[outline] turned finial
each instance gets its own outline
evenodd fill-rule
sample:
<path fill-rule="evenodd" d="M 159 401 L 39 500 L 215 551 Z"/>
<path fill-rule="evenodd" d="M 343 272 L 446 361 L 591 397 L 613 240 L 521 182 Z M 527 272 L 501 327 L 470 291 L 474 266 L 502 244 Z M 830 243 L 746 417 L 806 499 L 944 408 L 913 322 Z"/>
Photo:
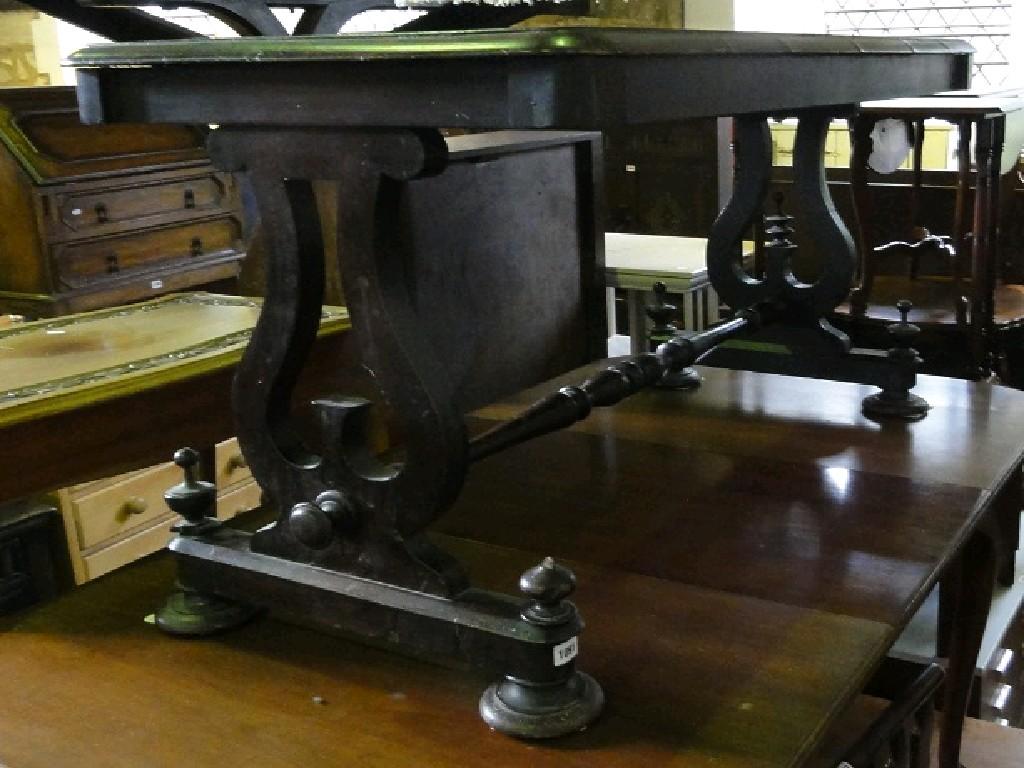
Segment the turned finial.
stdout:
<path fill-rule="evenodd" d="M 677 311 L 677 307 L 667 301 L 667 285 L 662 281 L 656 281 L 652 287 L 655 303 L 645 307 L 645 312 L 654 325 L 648 338 L 653 348 L 672 337 L 676 331 L 671 322 Z"/>
<path fill-rule="evenodd" d="M 170 509 L 184 518 L 185 522 L 176 525 L 171 529 L 184 535 L 194 535 L 217 526 L 215 518 L 217 489 L 214 484 L 198 479 L 200 454 L 194 448 L 186 447 L 175 451 L 173 458 L 174 463 L 183 470 L 185 480 L 164 492 L 164 499 Z"/>
<path fill-rule="evenodd" d="M 523 609 L 521 616 L 529 623 L 545 626 L 564 623 L 572 617 L 575 611 L 574 606 L 566 600 L 575 590 L 576 579 L 572 571 L 556 562 L 550 557 L 546 557 L 540 564 L 523 573 L 519 583 L 520 591 L 533 601 Z"/>
<path fill-rule="evenodd" d="M 863 402 L 863 409 L 866 414 L 877 417 L 894 417 L 906 420 L 916 420 L 924 417 L 931 406 L 922 398 L 910 391 L 916 384 L 916 371 L 922 360 L 912 344 L 921 331 L 918 326 L 909 322 L 909 314 L 914 306 L 908 299 L 897 301 L 896 307 L 901 317 L 900 321 L 889 325 L 887 331 L 895 344 L 888 350 L 887 357 L 892 366 L 891 372 L 882 387 L 882 391 L 866 398 Z"/>

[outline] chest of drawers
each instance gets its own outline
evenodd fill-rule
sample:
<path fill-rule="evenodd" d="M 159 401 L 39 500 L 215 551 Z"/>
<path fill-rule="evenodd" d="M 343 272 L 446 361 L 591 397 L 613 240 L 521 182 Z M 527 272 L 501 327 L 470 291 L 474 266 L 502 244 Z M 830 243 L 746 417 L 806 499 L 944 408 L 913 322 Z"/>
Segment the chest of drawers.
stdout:
<path fill-rule="evenodd" d="M 74 91 L 69 88 L 25 88 L 0 91 L 0 310 L 36 317 L 49 317 L 136 301 L 195 286 L 225 287 L 237 277 L 244 250 L 239 193 L 233 176 L 215 172 L 204 152 L 202 130 L 183 126 L 85 126 L 79 122 Z"/>

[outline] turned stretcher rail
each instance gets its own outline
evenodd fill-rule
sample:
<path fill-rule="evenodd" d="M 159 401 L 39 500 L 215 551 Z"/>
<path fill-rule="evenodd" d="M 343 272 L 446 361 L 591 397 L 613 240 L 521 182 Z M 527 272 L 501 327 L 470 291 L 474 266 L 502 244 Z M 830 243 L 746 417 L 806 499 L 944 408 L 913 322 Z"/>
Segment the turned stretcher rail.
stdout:
<path fill-rule="evenodd" d="M 681 371 L 720 343 L 743 332 L 757 329 L 767 321 L 766 307 L 760 306 L 739 311 L 733 319 L 691 337 L 677 336 L 660 346 L 655 353 L 648 353 L 615 363 L 579 385 L 566 386 L 532 404 L 520 415 L 485 432 L 469 442 L 469 460 L 475 462 L 519 444 L 567 427 L 588 417 L 593 408 L 611 406 L 649 386 L 656 384 L 668 373 Z"/>

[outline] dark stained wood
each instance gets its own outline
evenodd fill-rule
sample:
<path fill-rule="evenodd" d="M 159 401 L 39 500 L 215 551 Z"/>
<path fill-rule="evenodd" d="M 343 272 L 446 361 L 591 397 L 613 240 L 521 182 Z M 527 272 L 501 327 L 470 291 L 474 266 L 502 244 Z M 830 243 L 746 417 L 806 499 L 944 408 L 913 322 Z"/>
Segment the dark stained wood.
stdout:
<path fill-rule="evenodd" d="M 591 623 L 581 639 L 590 669 L 600 676 L 610 703 L 600 722 L 583 734 L 551 743 L 523 743 L 491 732 L 476 718 L 475 701 L 485 681 L 474 675 L 372 650 L 358 644 L 267 621 L 210 641 L 183 641 L 163 636 L 142 619 L 157 605 L 174 577 L 168 561 L 160 557 L 110 575 L 9 626 L 0 653 L 0 693 L 6 703 L 0 726 L 0 760 L 16 768 L 73 764 L 81 766 L 283 766 L 324 765 L 395 766 L 641 766 L 674 764 L 696 768 L 750 768 L 797 764 L 816 738 L 818 724 L 853 693 L 864 673 L 863 660 L 879 652 L 888 629 L 876 624 L 608 570 L 579 566 L 579 606 L 591 617 L 603 612 L 617 619 Z M 448 542 L 484 584 L 508 585 L 539 553 L 484 547 L 470 542 Z"/>
<path fill-rule="evenodd" d="M 448 165 L 442 174 L 411 181 L 401 203 L 401 215 L 415 259 L 415 306 L 433 350 L 444 360 L 459 409 L 471 410 L 607 354 L 604 269 L 604 227 L 600 195 L 601 134 L 581 132 L 501 131 L 448 138 Z"/>
<path fill-rule="evenodd" d="M 695 392 L 648 391 L 593 415 L 569 431 L 542 438 L 474 465 L 461 498 L 439 525 L 440 530 L 515 546 L 537 546 L 554 555 L 620 567 L 652 575 L 865 617 L 899 626 L 907 620 L 942 566 L 970 533 L 990 499 L 985 490 L 1000 488 L 1019 461 L 1021 442 L 1017 420 L 992 416 L 1021 406 L 1021 396 L 1013 390 L 922 376 L 922 390 L 935 407 L 921 423 L 880 426 L 859 413 L 866 387 L 706 368 L 704 385 Z M 496 405 L 477 413 L 488 418 L 510 415 L 517 407 Z M 515 398 L 516 403 L 528 402 L 538 389 Z"/>
<path fill-rule="evenodd" d="M 1016 768 L 1024 758 L 1024 729 L 1003 726 L 973 718 L 966 718 L 961 756 L 963 765 L 973 768 Z M 826 736 L 823 745 L 807 764 L 808 768 L 835 768 L 845 751 L 857 737 L 888 704 L 887 700 L 866 696 L 859 696 L 847 709 Z M 937 765 L 938 737 L 931 742 L 932 765 Z M 941 722 L 941 712 L 938 717 Z"/>
<path fill-rule="evenodd" d="M 464 128 L 598 128 L 723 115 L 788 111 L 967 86 L 969 52 L 960 41 L 801 35 L 769 35 L 731 32 L 575 28 L 423 34 L 349 35 L 329 40 L 306 38 L 244 38 L 181 44 L 166 42 L 93 48 L 75 55 L 83 117 L 87 122 L 154 121 L 193 123 L 346 126 L 442 126 Z M 122 68 L 125 63 L 154 65 L 142 68 Z"/>
<path fill-rule="evenodd" d="M 705 385 L 691 392 L 650 391 L 610 409 L 599 411 L 573 429 L 598 436 L 613 428 L 620 439 L 677 449 L 723 453 L 731 456 L 768 459 L 783 466 L 796 463 L 838 468 L 983 489 L 996 487 L 1013 466 L 1021 446 L 1020 426 L 1015 415 L 1022 404 L 1020 393 L 1004 387 L 921 375 L 915 390 L 934 406 L 926 419 L 912 424 L 871 421 L 861 413 L 861 400 L 874 390 L 870 386 L 712 368 L 699 368 Z M 558 385 L 577 382 L 600 363 L 475 412 L 486 421 L 509 418 Z M 955 432 L 957 440 L 945 438 Z"/>
<path fill-rule="evenodd" d="M 961 531 L 980 494 L 978 490 L 821 466 L 733 456 L 712 449 L 670 450 L 649 443 L 561 432 L 474 465 L 460 500 L 438 526 L 452 535 L 476 535 L 488 541 L 518 547 L 534 546 L 558 558 L 580 559 L 665 578 L 898 624 L 914 596 L 930 582 L 935 566 Z"/>
<path fill-rule="evenodd" d="M 954 580 L 958 583 L 950 600 L 952 611 L 948 640 L 951 663 L 948 672 L 948 682 L 942 695 L 942 710 L 948 722 L 963 723 L 969 701 L 961 693 L 969 690 L 974 679 L 975 665 L 991 602 L 996 571 L 996 554 L 991 536 L 979 533 L 971 536 L 953 564 Z M 962 728 L 943 728 L 940 738 L 938 768 L 960 768 L 959 757 L 962 739 Z"/>
<path fill-rule="evenodd" d="M 256 478 L 285 512 L 334 484 L 366 511 L 365 526 L 385 548 L 426 550 L 415 537 L 444 511 L 461 487 L 465 447 L 453 392 L 413 310 L 412 259 L 396 236 L 400 180 L 427 177 L 443 166 L 436 126 L 481 127 L 616 126 L 702 116 L 837 107 L 864 90 L 884 94 L 924 91 L 963 81 L 965 61 L 957 44 L 892 40 L 577 30 L 425 36 L 347 37 L 320 41 L 248 40 L 181 46 L 162 44 L 95 50 L 77 59 L 86 120 L 161 119 L 218 123 L 214 155 L 225 170 L 248 170 L 276 226 L 271 295 L 236 386 L 235 410 L 243 421 L 240 437 Z M 686 418 L 655 394 L 555 439 L 551 467 L 514 466 L 523 490 L 511 512 L 497 508 L 508 485 L 497 483 L 467 496 L 441 529 L 467 540 L 516 545 L 532 559 L 573 538 L 557 530 L 563 505 L 577 514 L 595 499 L 607 501 L 569 523 L 596 534 L 576 549 L 581 577 L 600 588 L 579 601 L 596 631 L 590 666 L 621 699 L 609 712 L 610 727 L 587 732 L 614 762 L 619 714 L 630 722 L 629 742 L 657 740 L 693 754 L 688 764 L 792 765 L 800 761 L 880 657 L 907 616 L 988 510 L 985 488 L 997 492 L 1013 471 L 1022 446 L 1015 444 L 1008 464 L 976 486 L 817 464 L 846 449 L 845 433 L 864 429 L 858 421 L 834 431 L 828 413 L 806 414 L 804 427 L 821 453 L 792 462 L 767 455 L 751 461 L 753 479 L 733 480 L 748 452 L 674 445 L 663 436 L 686 431 Z M 373 370 L 405 436 L 402 471 L 391 475 L 347 461 L 342 419 L 364 405 L 343 401 L 321 403 L 324 466 L 301 458 L 287 435 L 287 394 L 313 327 L 311 316 L 322 288 L 317 237 L 310 236 L 308 178 L 340 177 L 339 254 L 363 359 Z M 303 542 L 283 526 L 254 535 L 252 550 L 341 569 L 351 562 L 376 578 L 437 593 L 417 572 L 408 580 L 357 533 L 355 553 L 335 534 L 322 561 L 299 547 Z M 707 586 L 673 563 L 681 555 L 660 546 L 691 533 L 672 525 L 693 518 L 695 544 L 734 543 L 702 549 L 744 576 Z M 758 436 L 772 409 L 792 401 L 733 392 L 725 386 L 722 431 Z M 914 543 L 887 542 L 841 524 L 887 505 L 898 524 L 889 533 Z M 748 686 L 785 683 L 793 675 L 823 697 L 811 705 L 802 691 L 763 698 Z M 672 503 L 624 516 L 651 482 L 673 492 Z M 830 588 L 831 569 L 854 570 L 864 559 L 871 568 L 856 590 Z M 569 500 L 547 469 L 565 476 L 608 480 L 598 493 L 566 481 L 581 496 Z M 805 559 L 806 579 L 770 579 L 779 560 L 795 554 Z M 895 456 L 914 452 L 906 428 L 882 433 L 881 444 Z M 500 554 L 475 555 L 453 547 L 471 569 L 483 558 L 482 583 L 500 569 Z M 812 536 L 814 515 L 825 515 L 839 534 Z M 650 428 L 637 413 L 662 422 L 660 441 L 635 437 Z M 783 416 L 774 454 L 786 453 L 790 418 Z M 299 593 L 295 606 L 315 621 L 315 598 Z M 823 178 L 816 174 L 814 198 L 826 219 Z M 811 652 L 807 644 L 821 636 L 839 639 Z M 602 647 L 603 632 L 632 644 Z M 787 483 L 807 486 L 793 506 Z M 694 611 L 674 588 L 700 596 Z M 445 562 L 431 551 L 417 567 Z M 666 592 L 647 582 L 652 576 L 675 587 Z M 755 577 L 773 588 L 756 597 Z M 512 584 L 525 559 L 499 583 Z M 808 134 L 806 158 L 821 137 Z M 541 461 L 545 444 L 526 446 Z M 812 400 L 829 403 L 827 385 Z M 965 636 L 961 656 L 969 656 L 972 638 Z M 509 469 L 508 455 L 490 466 Z M 820 172 L 820 157 L 804 167 Z M 543 492 L 529 493 L 534 476 Z M 606 526 L 594 522 L 608 509 Z"/>
<path fill-rule="evenodd" d="M 1016 375 L 999 362 L 1001 336 L 996 329 L 1019 318 L 1012 294 L 1000 296 L 997 279 L 1005 264 L 999 253 L 1000 177 L 1012 171 L 1021 140 L 1023 100 L 1014 91 L 991 94 L 972 93 L 959 97 L 937 97 L 862 104 L 854 124 L 854 154 L 851 164 L 851 184 L 859 227 L 862 285 L 854 293 L 845 326 L 857 344 L 868 344 L 891 301 L 891 292 L 874 290 L 875 277 L 892 254 L 904 257 L 900 271 L 909 277 L 888 279 L 889 289 L 927 309 L 912 321 L 922 325 L 922 355 L 930 371 L 979 379 L 996 368 L 1005 378 Z M 868 134 L 877 119 L 899 117 L 916 125 L 909 221 L 896 242 L 884 247 L 868 238 L 872 215 L 866 163 L 872 146 Z M 919 215 L 935 216 L 934 211 L 921 211 L 921 153 L 925 118 L 941 118 L 958 126 L 960 138 L 956 200 L 951 221 L 947 219 L 937 232 L 949 238 L 935 264 L 922 267 L 925 250 L 909 250 L 929 234 Z M 966 210 L 972 183 L 974 188 L 972 212 Z"/>
<path fill-rule="evenodd" d="M 65 763 L 133 766 L 146 754 L 150 765 L 301 765 L 310 760 L 342 765 L 577 765 L 788 766 L 801 764 L 883 655 L 920 594 L 979 519 L 987 498 L 1017 466 L 1022 446 L 1016 419 L 1024 394 L 995 387 L 923 377 L 934 410 L 922 423 L 884 431 L 859 417 L 860 386 L 706 369 L 703 389 L 689 394 L 650 392 L 595 415 L 595 421 L 505 452 L 474 466 L 464 499 L 438 525 L 434 540 L 462 561 L 478 585 L 509 592 L 521 570 L 546 554 L 573 556 L 580 587 L 575 599 L 588 623 L 581 642 L 585 668 L 600 678 L 610 701 L 604 718 L 582 735 L 548 745 L 528 745 L 489 733 L 476 719 L 474 704 L 484 680 L 270 622 L 260 623 L 213 641 L 182 642 L 165 638 L 140 619 L 159 602 L 173 577 L 167 563 L 159 560 L 118 572 L 14 624 L 0 647 L 0 697 L 8 702 L 0 727 L 0 759 L 18 768 Z M 927 460 L 935 435 L 955 427 L 972 440 L 946 452 L 921 480 L 906 475 Z M 989 461 L 949 471 L 972 448 Z M 769 436 L 752 451 L 743 443 L 761 430 Z M 101 753 L 81 750 L 114 732 Z M 1001 458 L 986 453 L 988 442 L 1003 446 Z"/>

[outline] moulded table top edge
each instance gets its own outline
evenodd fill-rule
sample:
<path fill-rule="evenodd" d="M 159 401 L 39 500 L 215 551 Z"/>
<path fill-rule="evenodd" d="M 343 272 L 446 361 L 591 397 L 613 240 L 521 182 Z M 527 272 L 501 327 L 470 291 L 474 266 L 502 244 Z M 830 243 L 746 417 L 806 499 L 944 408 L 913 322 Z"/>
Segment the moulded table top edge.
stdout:
<path fill-rule="evenodd" d="M 687 30 L 581 27 L 559 27 L 510 30 L 502 29 L 431 32 L 347 34 L 338 36 L 246 37 L 200 41 L 193 40 L 157 41 L 94 46 L 70 55 L 69 62 L 74 68 L 208 62 L 344 61 L 527 56 L 577 57 L 582 56 L 665 56 L 676 57 L 764 55 L 791 56 L 812 55 L 971 55 L 974 49 L 964 41 L 951 38 L 907 38 Z"/>
<path fill-rule="evenodd" d="M 78 71 L 81 112 L 86 123 L 126 121 L 322 127 L 357 126 L 590 129 L 735 114 L 794 113 L 815 107 L 843 111 L 864 100 L 932 93 L 968 85 L 970 46 L 954 40 L 887 39 L 674 30 L 560 28 L 556 29 L 343 36 L 328 38 L 255 38 L 127 44 L 91 48 L 70 57 Z"/>

